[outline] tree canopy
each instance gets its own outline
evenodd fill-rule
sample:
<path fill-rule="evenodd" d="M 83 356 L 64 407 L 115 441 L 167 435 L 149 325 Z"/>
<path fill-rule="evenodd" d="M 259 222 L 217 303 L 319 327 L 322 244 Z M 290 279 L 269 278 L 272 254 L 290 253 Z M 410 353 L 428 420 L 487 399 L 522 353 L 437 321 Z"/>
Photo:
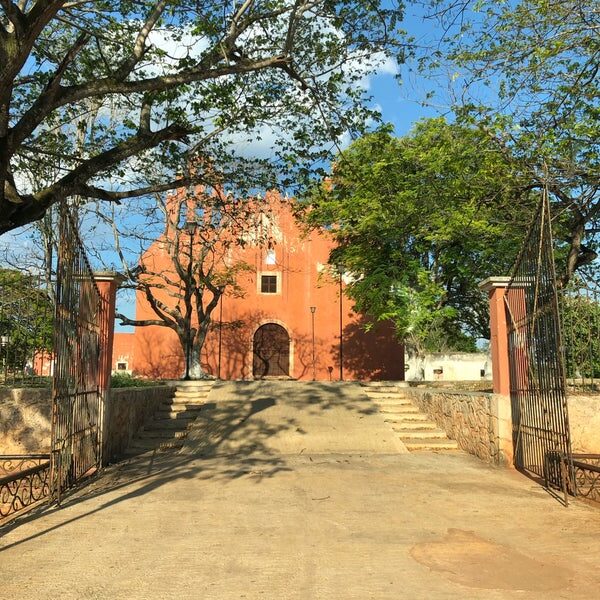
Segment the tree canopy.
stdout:
<path fill-rule="evenodd" d="M 306 218 L 310 224 L 329 227 L 337 244 L 330 262 L 341 262 L 354 277 L 347 290 L 358 310 L 377 320 L 392 319 L 399 334 L 415 349 L 474 349 L 474 338 L 488 336 L 487 302 L 476 286 L 485 277 L 507 272 L 514 260 L 535 205 L 526 180 L 505 158 L 493 141 L 476 127 L 448 123 L 440 118 L 420 122 L 409 135 L 397 139 L 386 129 L 364 136 L 339 155 L 330 178 L 311 192 Z"/>
<path fill-rule="evenodd" d="M 597 3 L 580 0 L 517 0 L 513 2 L 430 0 L 443 35 L 436 40 L 436 51 L 428 52 L 423 63 L 428 74 L 443 66 L 442 73 L 453 73 L 453 110 L 464 122 L 475 124 L 491 137 L 509 160 L 518 162 L 532 189 L 547 187 L 556 217 L 556 234 L 560 245 L 559 262 L 560 278 L 565 285 L 579 267 L 593 260 L 597 253 L 600 228 L 600 35 L 600 13 Z"/>
<path fill-rule="evenodd" d="M 65 196 L 114 201 L 208 181 L 217 171 L 221 180 L 243 182 L 247 188 L 273 178 L 267 162 L 297 173 L 326 157 L 344 133 L 360 130 L 368 120 L 363 87 L 356 84 L 393 52 L 400 59 L 401 46 L 397 24 L 402 9 L 389 2 L 305 0 L 247 0 L 239 3 L 211 0 L 200 4 L 171 0 L 107 1 L 7 0 L 0 3 L 0 234 L 41 218 L 48 207 Z M 245 162 L 238 149 L 242 143 L 259 141 L 263 137 L 272 137 L 273 160 Z"/>

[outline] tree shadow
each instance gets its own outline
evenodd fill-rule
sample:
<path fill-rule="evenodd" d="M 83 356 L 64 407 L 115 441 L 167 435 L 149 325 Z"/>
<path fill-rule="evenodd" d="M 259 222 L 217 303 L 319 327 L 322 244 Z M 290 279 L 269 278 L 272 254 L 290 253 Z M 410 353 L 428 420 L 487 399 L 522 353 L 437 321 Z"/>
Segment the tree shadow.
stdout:
<path fill-rule="evenodd" d="M 283 472 L 292 471 L 294 467 L 289 459 L 303 453 L 286 454 L 279 451 L 269 442 L 277 436 L 289 432 L 302 437 L 308 434 L 294 414 L 318 415 L 334 409 L 355 413 L 358 418 L 377 414 L 377 409 L 361 390 L 359 385 L 350 383 L 249 381 L 245 382 L 220 382 L 215 385 L 192 427 L 183 449 L 178 454 L 151 452 L 109 467 L 91 483 L 67 497 L 61 506 L 66 507 L 85 503 L 108 495 L 112 496 L 103 503 L 87 511 L 0 548 L 0 552 L 36 538 L 123 502 L 139 498 L 171 482 L 178 480 L 229 481 L 245 477 L 251 478 L 258 484 Z M 56 507 L 28 515 L 5 527 L 3 533 L 10 531 L 21 523 L 34 521 L 57 511 Z M 283 414 L 275 419 L 264 417 L 266 411 L 276 407 L 283 408 L 292 414 Z M 312 454 L 310 448 L 303 456 Z"/>
<path fill-rule="evenodd" d="M 343 330 L 343 369 L 350 372 L 359 380 L 404 380 L 404 346 L 397 340 L 392 322 L 376 322 L 368 332 L 365 328 L 369 322 L 365 317 L 361 316 L 359 321 L 347 325 Z M 333 348 L 339 365 L 339 345 Z"/>
<path fill-rule="evenodd" d="M 133 369 L 134 375 L 153 379 L 179 379 L 184 371 L 184 356 L 177 336 L 170 330 L 164 327 L 148 326 L 137 330 L 134 350 Z"/>

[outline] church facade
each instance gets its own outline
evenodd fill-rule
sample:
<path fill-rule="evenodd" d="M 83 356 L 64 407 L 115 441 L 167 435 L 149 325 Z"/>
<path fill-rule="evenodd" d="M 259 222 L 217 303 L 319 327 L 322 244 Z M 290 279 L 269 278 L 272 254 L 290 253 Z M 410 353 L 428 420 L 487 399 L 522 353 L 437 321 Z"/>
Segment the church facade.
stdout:
<path fill-rule="evenodd" d="M 293 215 L 291 201 L 276 192 L 269 192 L 265 199 L 270 208 L 269 216 L 263 224 L 268 230 L 268 243 L 249 243 L 235 250 L 236 258 L 249 266 L 236 280 L 240 289 L 236 295 L 224 294 L 212 314 L 212 323 L 201 353 L 201 362 L 204 372 L 221 379 L 291 378 L 305 380 L 400 380 L 404 378 L 404 350 L 394 336 L 392 326 L 380 324 L 365 332 L 365 318 L 352 311 L 352 303 L 342 292 L 348 280 L 326 263 L 333 244 L 326 231 L 304 233 Z M 135 334 L 116 334 L 115 368 L 150 378 L 180 378 L 184 370 L 184 358 L 178 338 L 170 328 L 155 326 L 135 327 Z M 136 319 L 156 318 L 143 294 L 137 293 Z M 151 248 L 143 259 L 160 257 L 160 249 Z"/>

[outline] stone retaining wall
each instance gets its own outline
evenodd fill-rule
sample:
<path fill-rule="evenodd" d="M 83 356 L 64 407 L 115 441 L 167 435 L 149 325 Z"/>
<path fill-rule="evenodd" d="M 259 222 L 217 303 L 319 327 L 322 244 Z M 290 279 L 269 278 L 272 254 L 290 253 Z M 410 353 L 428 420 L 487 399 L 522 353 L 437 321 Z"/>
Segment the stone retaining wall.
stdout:
<path fill-rule="evenodd" d="M 16 389 L 0 388 L 0 454 L 20 454 L 49 452 L 51 431 L 51 390 L 30 388 Z M 105 445 L 105 461 L 113 462 L 122 456 L 132 439 L 148 419 L 151 419 L 159 404 L 173 395 L 173 387 L 167 386 L 138 388 L 116 388 L 111 391 L 107 411 L 107 437 Z"/>
<path fill-rule="evenodd" d="M 405 391 L 407 396 L 442 429 L 453 439 L 457 441 L 460 448 L 486 462 L 497 465 L 510 465 L 512 454 L 512 444 L 510 428 L 510 406 L 508 400 L 492 393 L 457 391 L 445 389 L 435 389 L 407 388 Z"/>
<path fill-rule="evenodd" d="M 173 396 L 173 386 L 157 386 L 156 387 L 134 388 L 118 388 L 111 390 L 107 416 L 107 429 L 109 433 L 105 446 L 105 459 L 107 463 L 114 462 L 121 458 L 135 435 L 147 421 L 151 419 L 161 403 Z"/>
<path fill-rule="evenodd" d="M 17 454 L 46 453 L 50 451 L 51 420 L 51 390 L 40 388 L 0 388 L 0 454 Z"/>
<path fill-rule="evenodd" d="M 572 395 L 568 396 L 568 408 L 573 452 L 582 453 L 593 453 L 600 454 L 600 395 Z"/>

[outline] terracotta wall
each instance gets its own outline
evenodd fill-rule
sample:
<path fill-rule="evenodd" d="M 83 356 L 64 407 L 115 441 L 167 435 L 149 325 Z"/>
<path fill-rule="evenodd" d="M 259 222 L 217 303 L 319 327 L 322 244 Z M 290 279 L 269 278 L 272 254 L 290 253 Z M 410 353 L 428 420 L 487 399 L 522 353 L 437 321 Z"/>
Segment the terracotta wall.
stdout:
<path fill-rule="evenodd" d="M 233 259 L 245 261 L 250 267 L 250 271 L 239 276 L 238 281 L 244 292 L 239 296 L 226 295 L 213 313 L 213 326 L 204 348 L 202 361 L 209 372 L 225 379 L 252 378 L 253 337 L 259 326 L 268 323 L 276 323 L 284 327 L 290 338 L 290 376 L 297 379 L 338 380 L 340 375 L 340 310 L 339 277 L 326 266 L 332 243 L 325 233 L 306 235 L 298 227 L 287 202 L 276 193 L 269 193 L 268 198 L 275 216 L 264 226 L 268 228 L 269 245 L 264 247 L 249 244 L 245 249 L 237 251 Z M 404 355 L 402 346 L 395 340 L 391 326 L 379 325 L 367 334 L 364 329 L 365 319 L 351 311 L 352 302 L 344 296 L 342 302 L 343 379 L 378 379 L 399 380 L 404 378 Z M 185 368 L 181 348 L 175 333 L 165 328 L 152 326 L 135 328 L 135 372 L 148 377 L 179 378 Z M 169 260 L 155 248 L 147 252 L 144 258 L 156 270 L 170 271 Z M 278 288 L 275 294 L 259 293 L 260 275 L 275 275 L 278 279 Z M 137 295 L 137 318 L 156 318 L 143 296 Z M 315 367 L 313 372 L 313 331 L 311 306 L 316 308 L 314 315 L 314 342 Z M 219 361 L 219 336 L 221 349 Z"/>
<path fill-rule="evenodd" d="M 133 370 L 134 358 L 134 333 L 124 332 L 115 332 L 113 344 L 112 365 L 112 370 L 113 372 L 118 370 L 118 363 L 124 362 L 127 363 L 128 368 L 125 370 L 130 372 Z"/>

